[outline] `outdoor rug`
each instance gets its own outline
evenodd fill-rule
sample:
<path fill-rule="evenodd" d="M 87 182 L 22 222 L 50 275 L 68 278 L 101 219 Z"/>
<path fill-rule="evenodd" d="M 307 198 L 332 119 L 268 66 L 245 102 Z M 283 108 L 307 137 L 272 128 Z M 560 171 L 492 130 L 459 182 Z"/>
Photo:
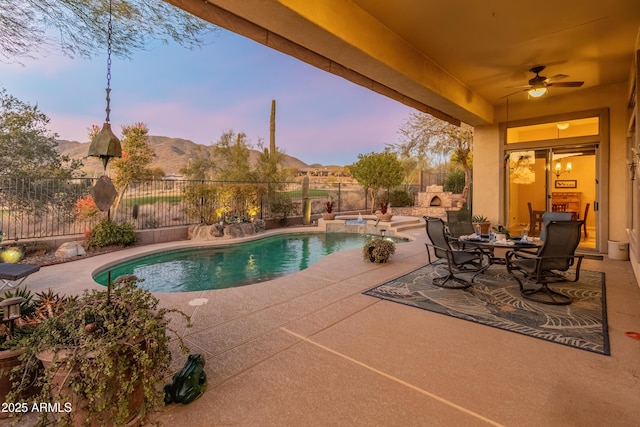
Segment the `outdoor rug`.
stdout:
<path fill-rule="evenodd" d="M 564 306 L 556 306 L 537 303 L 523 298 L 520 294 L 518 283 L 507 273 L 504 266 L 494 266 L 477 276 L 472 286 L 466 289 L 445 289 L 432 284 L 432 278 L 446 274 L 446 265 L 427 265 L 365 292 L 364 294 L 501 329 L 605 355 L 610 355 L 606 310 L 605 273 L 581 270 L 579 282 L 568 282 L 551 285 L 552 289 L 559 291 L 574 298 L 572 304 Z M 464 277 L 470 280 L 471 274 Z"/>

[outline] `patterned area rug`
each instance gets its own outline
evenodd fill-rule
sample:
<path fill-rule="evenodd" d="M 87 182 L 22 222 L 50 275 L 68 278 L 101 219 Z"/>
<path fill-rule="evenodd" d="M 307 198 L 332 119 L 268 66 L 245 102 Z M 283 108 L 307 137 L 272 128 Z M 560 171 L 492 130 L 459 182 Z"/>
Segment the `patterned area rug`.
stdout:
<path fill-rule="evenodd" d="M 569 282 L 550 285 L 552 289 L 571 296 L 573 300 L 572 304 L 565 306 L 555 306 L 538 303 L 524 299 L 520 294 L 518 283 L 507 273 L 504 266 L 493 266 L 477 277 L 473 285 L 466 289 L 445 289 L 432 284 L 432 278 L 445 274 L 446 269 L 444 265 L 427 265 L 398 278 L 364 292 L 364 294 L 395 302 L 505 330 L 605 355 L 610 355 L 606 310 L 605 283 L 604 273 L 582 270 L 579 281 L 575 283 Z"/>

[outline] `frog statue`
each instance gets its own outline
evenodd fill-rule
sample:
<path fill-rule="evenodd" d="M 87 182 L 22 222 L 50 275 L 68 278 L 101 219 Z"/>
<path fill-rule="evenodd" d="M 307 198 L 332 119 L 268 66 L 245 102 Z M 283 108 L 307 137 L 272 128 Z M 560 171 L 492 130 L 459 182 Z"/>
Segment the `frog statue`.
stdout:
<path fill-rule="evenodd" d="M 203 356 L 199 354 L 191 354 L 183 368 L 173 376 L 173 380 L 171 384 L 167 384 L 164 388 L 165 396 L 164 400 L 165 404 L 176 403 L 188 404 L 200 397 L 206 389 L 207 385 L 207 378 L 204 370 L 205 360 Z"/>

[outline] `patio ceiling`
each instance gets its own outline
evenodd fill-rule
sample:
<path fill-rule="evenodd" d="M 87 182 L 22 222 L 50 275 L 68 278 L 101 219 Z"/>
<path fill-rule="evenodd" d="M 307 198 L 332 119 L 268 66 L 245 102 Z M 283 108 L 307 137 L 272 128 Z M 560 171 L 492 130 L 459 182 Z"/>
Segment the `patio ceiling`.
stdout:
<path fill-rule="evenodd" d="M 640 9 L 637 0 L 598 0 L 539 2 L 500 0 L 459 0 L 437 1 L 411 0 L 329 0 L 319 1 L 297 0 L 166 0 L 219 26 L 252 39 L 416 108 L 453 122 L 463 121 L 473 125 L 493 123 L 494 107 L 505 103 L 506 96 L 519 90 L 510 87 L 526 84 L 534 76 L 529 69 L 541 64 L 547 67 L 541 74 L 548 77 L 558 74 L 569 75 L 563 81 L 585 81 L 581 88 L 550 88 L 546 97 L 560 96 L 595 87 L 627 82 L 631 71 L 640 25 Z M 509 97 L 510 102 L 532 102 L 522 90 Z"/>

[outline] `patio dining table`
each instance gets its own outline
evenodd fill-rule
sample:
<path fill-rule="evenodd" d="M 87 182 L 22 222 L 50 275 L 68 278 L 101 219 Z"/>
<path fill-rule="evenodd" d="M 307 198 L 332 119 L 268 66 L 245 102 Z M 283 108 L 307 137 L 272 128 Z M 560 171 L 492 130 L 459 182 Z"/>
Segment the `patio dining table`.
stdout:
<path fill-rule="evenodd" d="M 40 270 L 40 266 L 33 264 L 22 264 L 4 263 L 0 263 L 0 290 L 4 289 L 5 287 L 14 288 L 18 287 L 28 276 Z"/>
<path fill-rule="evenodd" d="M 499 248 L 504 249 L 508 249 L 516 251 L 530 249 L 536 250 L 542 246 L 545 243 L 539 239 L 535 239 L 526 241 L 521 241 L 520 239 L 498 240 L 492 241 L 487 237 L 480 237 L 462 236 L 457 240 L 464 244 L 479 247 L 485 249 L 489 249 L 491 253 L 490 262 L 496 264 L 505 264 L 505 257 L 496 257 L 494 254 L 494 249 Z"/>

